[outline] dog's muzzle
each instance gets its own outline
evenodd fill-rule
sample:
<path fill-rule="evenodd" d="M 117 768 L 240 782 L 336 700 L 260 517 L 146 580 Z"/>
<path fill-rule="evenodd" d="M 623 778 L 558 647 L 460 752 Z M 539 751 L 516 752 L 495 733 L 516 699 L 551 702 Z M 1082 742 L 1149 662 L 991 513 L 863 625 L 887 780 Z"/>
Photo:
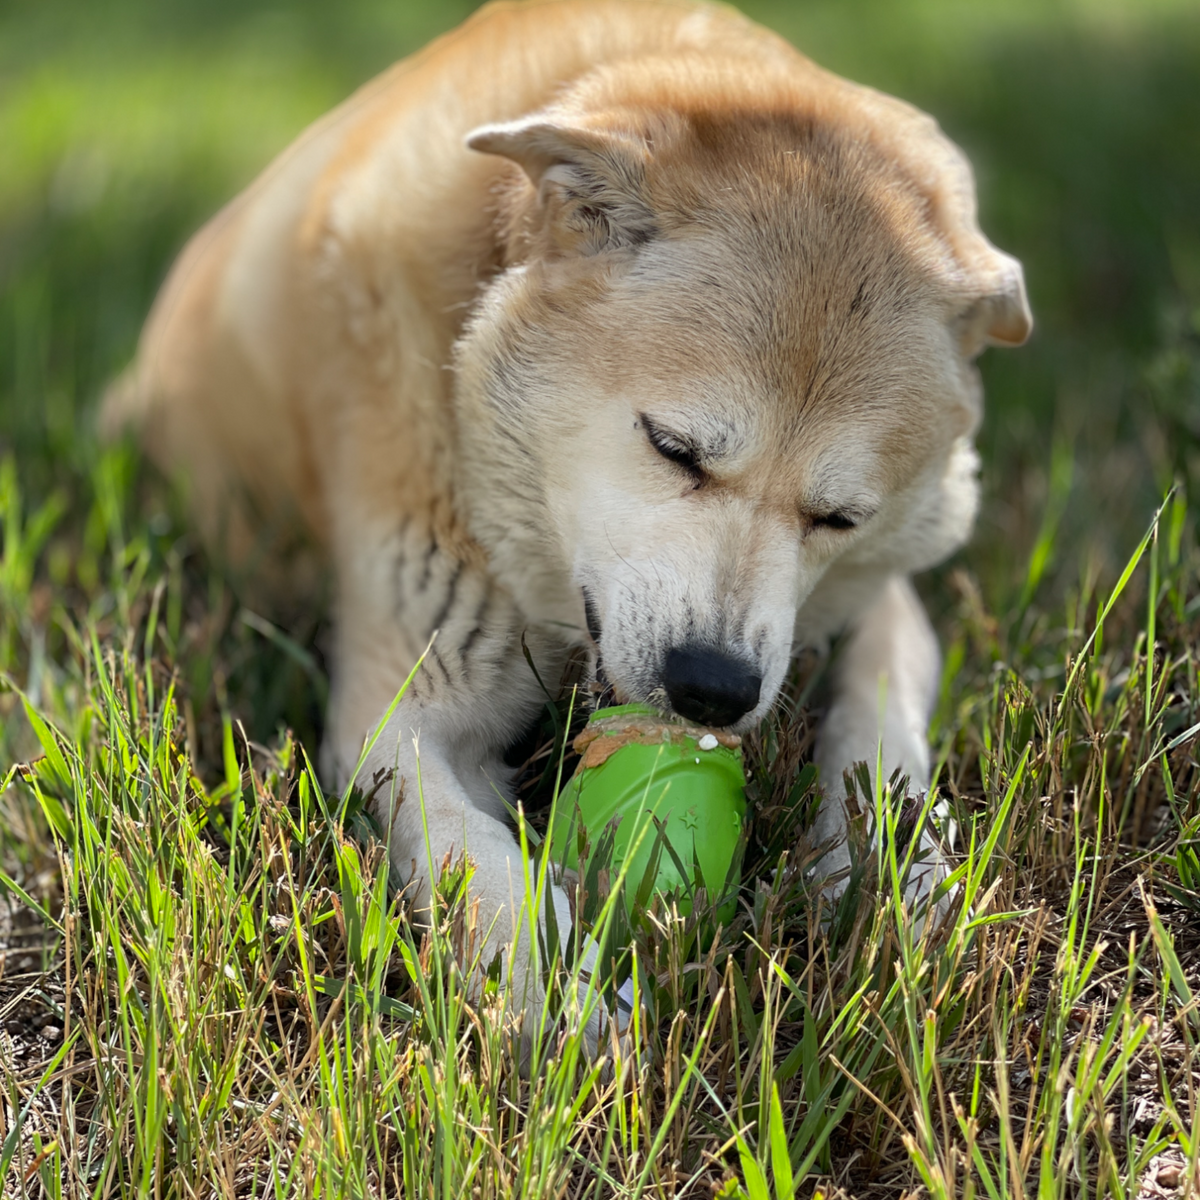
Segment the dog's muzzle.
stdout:
<path fill-rule="evenodd" d="M 701 724 L 719 727 L 732 725 L 757 706 L 760 696 L 762 679 L 748 664 L 721 652 L 704 646 L 686 646 L 669 649 L 664 660 L 662 681 L 672 708 L 678 715 Z"/>

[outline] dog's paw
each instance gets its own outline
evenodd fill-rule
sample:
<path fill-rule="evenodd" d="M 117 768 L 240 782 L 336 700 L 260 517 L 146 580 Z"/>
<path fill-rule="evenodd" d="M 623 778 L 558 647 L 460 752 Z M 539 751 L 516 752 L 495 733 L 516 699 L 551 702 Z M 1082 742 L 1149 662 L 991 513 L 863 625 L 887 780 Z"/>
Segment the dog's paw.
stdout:
<path fill-rule="evenodd" d="M 918 934 L 928 921 L 938 925 L 951 911 L 956 897 L 957 885 L 947 889 L 946 884 L 955 869 L 944 849 L 931 820 L 927 817 L 919 829 L 914 831 L 913 839 L 917 843 L 911 855 L 911 860 L 902 882 L 904 897 L 917 922 Z"/>
<path fill-rule="evenodd" d="M 913 915 L 918 933 L 931 921 L 936 925 L 951 911 L 957 891 L 957 886 L 945 887 L 955 869 L 939 833 L 939 817 L 945 809 L 945 805 L 927 806 L 925 789 L 907 798 L 896 824 L 896 862 L 901 874 L 901 891 L 908 911 Z M 878 874 L 878 885 L 884 893 L 890 892 L 891 882 L 887 875 L 889 857 L 881 861 L 878 854 L 884 840 L 874 831 L 868 836 L 862 817 L 856 816 L 847 823 L 844 836 L 837 840 L 825 839 L 829 846 L 811 870 L 810 878 L 817 883 L 826 899 L 837 904 L 849 889 L 864 882 L 869 872 Z"/>
<path fill-rule="evenodd" d="M 610 1073 L 615 1051 L 623 1044 L 618 1033 L 614 1042 L 614 1030 L 626 1024 L 611 1010 L 599 988 L 589 981 L 589 972 L 581 966 L 569 971 L 556 964 L 557 977 L 548 989 L 540 980 L 537 987 L 524 989 L 522 1006 L 514 988 L 511 997 L 511 1010 L 519 1024 L 519 1061 L 521 1073 L 527 1076 L 541 1072 L 550 1059 L 561 1056 L 570 1040 L 575 1039 L 584 1059 L 589 1065 L 603 1056 L 610 1058 L 606 1074 Z"/>

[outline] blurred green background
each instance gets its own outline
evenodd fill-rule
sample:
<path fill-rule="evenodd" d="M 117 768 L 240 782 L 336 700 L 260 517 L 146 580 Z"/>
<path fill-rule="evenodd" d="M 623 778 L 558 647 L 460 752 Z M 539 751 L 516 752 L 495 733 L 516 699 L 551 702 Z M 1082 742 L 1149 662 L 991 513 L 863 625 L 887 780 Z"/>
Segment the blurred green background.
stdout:
<path fill-rule="evenodd" d="M 1041 591 L 1048 597 L 1125 559 L 1166 488 L 1178 480 L 1195 496 L 1200 460 L 1200 3 L 1185 0 L 758 0 L 744 8 L 832 69 L 906 98 L 933 113 L 976 164 L 984 230 L 1025 265 L 1038 331 L 1029 347 L 984 355 L 989 406 L 980 439 L 985 465 L 985 503 L 976 540 L 957 560 L 978 577 L 987 606 L 1000 613 L 1017 600 L 1039 532 L 1051 531 Z M 27 508 L 58 490 L 80 528 L 48 549 L 50 583 L 74 583 L 95 503 L 97 450 L 89 421 L 104 383 L 130 358 L 142 318 L 174 254 L 192 231 L 312 120 L 373 74 L 466 16 L 474 4 L 423 0 L 296 0 L 6 0 L 0 7 L 0 456 L 14 454 Z M 925 586 L 937 610 L 947 569 Z M 167 533 L 173 518 L 159 513 L 148 524 Z"/>

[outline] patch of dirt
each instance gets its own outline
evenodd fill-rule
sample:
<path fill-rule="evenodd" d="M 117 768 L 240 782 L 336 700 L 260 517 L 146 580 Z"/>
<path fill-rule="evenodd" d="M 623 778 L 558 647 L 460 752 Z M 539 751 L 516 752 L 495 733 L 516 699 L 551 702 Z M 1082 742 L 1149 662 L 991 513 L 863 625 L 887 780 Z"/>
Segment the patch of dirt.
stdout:
<path fill-rule="evenodd" d="M 0 908 L 0 1140 L 6 1137 L 33 1094 L 33 1090 L 55 1053 L 60 1049 L 67 1022 L 67 1001 L 58 940 L 33 911 L 5 903 Z M 29 1143 L 33 1124 L 27 1111 L 22 1142 Z M 33 1150 L 26 1145 L 24 1157 L 18 1152 L 17 1165 L 30 1156 Z M 53 1102 L 45 1092 L 32 1103 Z"/>
<path fill-rule="evenodd" d="M 1136 1200 L 1191 1200 L 1200 1195 L 1200 1178 L 1188 1179 L 1188 1165 L 1181 1151 L 1174 1148 L 1151 1159 L 1136 1194 Z"/>

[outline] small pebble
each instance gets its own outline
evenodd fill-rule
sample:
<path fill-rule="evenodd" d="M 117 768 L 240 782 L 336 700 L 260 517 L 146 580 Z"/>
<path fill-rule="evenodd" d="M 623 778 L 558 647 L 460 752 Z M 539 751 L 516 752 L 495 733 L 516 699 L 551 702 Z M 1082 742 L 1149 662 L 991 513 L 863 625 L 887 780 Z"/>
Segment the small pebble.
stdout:
<path fill-rule="evenodd" d="M 1178 1165 L 1172 1164 L 1162 1168 L 1157 1172 L 1155 1181 L 1160 1187 L 1170 1190 L 1177 1188 L 1181 1180 L 1181 1169 Z"/>
<path fill-rule="evenodd" d="M 49 1041 L 57 1041 L 61 1035 L 62 1031 L 58 1026 L 50 1024 L 43 1026 L 41 1032 L 43 1037 Z"/>
<path fill-rule="evenodd" d="M 699 748 L 706 751 L 715 749 L 718 744 L 716 736 L 710 733 L 704 735 L 699 739 L 698 744 Z"/>

